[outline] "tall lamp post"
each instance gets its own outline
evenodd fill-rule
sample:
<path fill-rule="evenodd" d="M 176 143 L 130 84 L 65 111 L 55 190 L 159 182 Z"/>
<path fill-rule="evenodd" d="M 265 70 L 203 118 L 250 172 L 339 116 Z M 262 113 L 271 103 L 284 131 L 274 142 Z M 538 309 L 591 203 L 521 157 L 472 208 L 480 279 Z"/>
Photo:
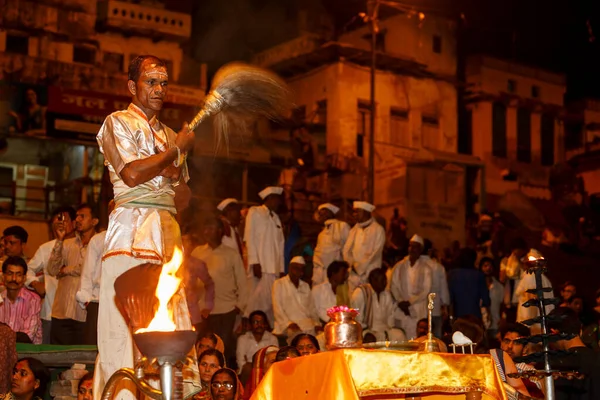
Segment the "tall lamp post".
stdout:
<path fill-rule="evenodd" d="M 375 204 L 375 126 L 376 108 L 375 91 L 376 65 L 377 61 L 376 46 L 377 35 L 379 31 L 378 22 L 379 0 L 368 0 L 367 7 L 370 12 L 369 15 L 363 15 L 364 21 L 369 23 L 371 32 L 371 56 L 370 83 L 370 100 L 369 143 L 368 187 L 369 202 Z"/>

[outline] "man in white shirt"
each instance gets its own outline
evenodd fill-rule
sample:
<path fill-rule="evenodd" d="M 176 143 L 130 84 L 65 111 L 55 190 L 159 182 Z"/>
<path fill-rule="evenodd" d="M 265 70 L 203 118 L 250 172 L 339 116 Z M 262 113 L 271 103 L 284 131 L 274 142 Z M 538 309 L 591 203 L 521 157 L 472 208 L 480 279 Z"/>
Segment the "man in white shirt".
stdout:
<path fill-rule="evenodd" d="M 484 274 L 486 279 L 486 283 L 488 287 L 491 304 L 489 308 L 489 314 L 486 307 L 481 307 L 484 324 L 487 330 L 488 339 L 495 339 L 497 333 L 499 328 L 500 314 L 500 310 L 504 295 L 504 287 L 494 276 L 494 268 L 493 259 L 485 257 L 480 260 L 479 267 Z"/>
<path fill-rule="evenodd" d="M 28 263 L 28 269 L 26 283 L 27 287 L 34 290 L 42 299 L 42 306 L 40 316 L 42 323 L 42 344 L 50 344 L 50 336 L 52 316 L 52 308 L 58 283 L 57 277 L 51 276 L 48 272 L 48 262 L 56 241 L 55 239 L 41 245 Z M 74 208 L 67 206 L 55 209 L 50 219 L 51 229 L 54 237 L 56 237 L 56 232 L 59 222 L 63 222 L 66 231 L 65 236 L 65 240 L 75 236 L 75 222 L 76 214 Z"/>
<path fill-rule="evenodd" d="M 343 260 L 342 252 L 347 239 L 349 235 L 350 227 L 346 222 L 336 219 L 335 216 L 340 211 L 338 207 L 330 203 L 325 203 L 318 206 L 318 222 L 323 223 L 324 227 L 318 236 L 313 258 L 313 274 L 312 279 L 313 285 L 317 285 L 326 282 L 326 272 L 328 267 L 332 262 Z"/>
<path fill-rule="evenodd" d="M 372 213 L 375 209 L 374 205 L 361 201 L 353 202 L 354 216 L 357 222 L 350 231 L 349 236 L 343 249 L 343 259 L 350 265 L 349 288 L 351 294 L 358 285 L 367 284 L 369 271 L 377 268 L 381 268 L 382 262 L 383 249 L 386 241 L 386 236 L 384 228 L 372 217 Z"/>
<path fill-rule="evenodd" d="M 237 341 L 236 357 L 238 368 L 238 372 L 243 383 L 250 377 L 252 366 L 253 355 L 260 349 L 270 346 L 278 346 L 278 338 L 268 331 L 268 321 L 265 313 L 259 310 L 255 310 L 250 314 L 249 321 L 251 330 L 240 336 Z"/>
<path fill-rule="evenodd" d="M 332 307 L 338 305 L 344 305 L 348 306 L 350 302 L 347 279 L 348 279 L 348 264 L 344 261 L 334 261 L 328 266 L 327 271 L 328 281 L 312 287 L 312 295 L 314 303 L 321 322 L 326 324 L 329 320 L 327 310 Z"/>
<path fill-rule="evenodd" d="M 296 256 L 290 262 L 288 275 L 275 281 L 273 285 L 273 306 L 275 318 L 275 325 L 273 333 L 277 335 L 284 335 L 290 339 L 299 333 L 308 333 L 314 335 L 322 330 L 312 297 L 309 285 L 301 279 L 304 273 L 305 265 L 304 257 Z"/>
<path fill-rule="evenodd" d="M 432 241 L 424 238 L 424 248 L 422 257 L 429 262 L 432 274 L 432 283 L 431 292 L 437 294 L 434 303 L 434 308 L 432 312 L 432 321 L 433 325 L 432 330 L 434 334 L 437 338 L 442 338 L 443 314 L 447 312 L 447 308 L 450 304 L 450 297 L 445 268 L 438 262 L 429 256 L 429 252 L 433 247 Z"/>
<path fill-rule="evenodd" d="M 386 290 L 387 282 L 387 278 L 384 270 L 380 268 L 372 270 L 369 274 L 369 283 L 358 287 L 352 294 L 351 303 L 351 307 L 360 310 L 360 312 L 356 319 L 363 327 L 363 337 L 369 341 L 402 341 L 406 340 L 406 336 L 401 329 L 394 328 L 394 313 L 396 306 L 395 302 L 391 294 Z M 374 337 L 368 339 L 369 333 Z"/>
<path fill-rule="evenodd" d="M 208 218 L 203 225 L 203 236 L 208 243 L 198 247 L 192 252 L 192 256 L 206 263 L 210 275 L 214 283 L 215 289 L 215 295 L 214 306 L 207 320 L 208 329 L 218 335 L 224 341 L 226 360 L 230 362 L 235 355 L 235 341 L 233 330 L 237 315 L 241 314 L 245 311 L 247 295 L 246 276 L 242 261 L 237 252 L 229 247 L 222 244 L 223 232 L 223 222 L 218 218 Z"/>
<path fill-rule="evenodd" d="M 236 198 L 226 198 L 217 205 L 217 209 L 221 212 L 221 217 L 224 227 L 224 233 L 222 241 L 222 244 L 235 250 L 243 260 L 244 256 L 243 247 L 243 242 L 239 231 L 239 227 L 241 222 L 241 207 Z"/>
<path fill-rule="evenodd" d="M 392 273 L 392 281 L 390 286 L 392 294 L 398 303 L 398 308 L 395 312 L 395 317 L 397 322 L 408 335 L 415 335 L 417 322 L 421 319 L 427 317 L 427 296 L 431 292 L 432 282 L 432 270 L 429 263 L 422 255 L 424 245 L 424 241 L 419 235 L 415 235 L 410 239 L 409 246 L 409 255 L 397 264 Z"/>
<path fill-rule="evenodd" d="M 106 235 L 106 230 L 93 236 L 88 245 L 82 269 L 79 289 L 76 295 L 76 299 L 80 306 L 85 309 L 87 313 L 83 333 L 83 344 L 93 345 L 97 345 L 97 324 L 98 314 L 102 256 L 104 249 L 104 243 Z"/>
<path fill-rule="evenodd" d="M 245 315 L 249 317 L 249 313 L 255 310 L 263 310 L 267 315 L 270 322 L 274 321 L 272 298 L 272 287 L 276 279 L 284 274 L 284 236 L 281 222 L 277 212 L 280 206 L 283 187 L 268 187 L 259 193 L 264 205 L 251 207 L 246 218 L 244 239 L 247 247 L 248 264 L 253 276 L 253 291 L 249 299 Z"/>

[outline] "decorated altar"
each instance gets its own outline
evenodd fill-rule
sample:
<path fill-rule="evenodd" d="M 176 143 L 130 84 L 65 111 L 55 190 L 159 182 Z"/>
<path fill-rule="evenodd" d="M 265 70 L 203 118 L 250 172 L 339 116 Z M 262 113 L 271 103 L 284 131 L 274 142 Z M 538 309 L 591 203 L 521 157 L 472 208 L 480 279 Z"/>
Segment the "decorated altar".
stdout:
<path fill-rule="evenodd" d="M 490 355 L 480 355 L 351 349 L 342 349 L 288 360 L 274 364 L 270 369 L 253 395 L 251 400 L 264 400 L 277 399 L 296 400 L 326 399 L 330 400 L 387 399 L 420 398 L 424 400 L 458 399 L 507 400 L 500 378 Z"/>

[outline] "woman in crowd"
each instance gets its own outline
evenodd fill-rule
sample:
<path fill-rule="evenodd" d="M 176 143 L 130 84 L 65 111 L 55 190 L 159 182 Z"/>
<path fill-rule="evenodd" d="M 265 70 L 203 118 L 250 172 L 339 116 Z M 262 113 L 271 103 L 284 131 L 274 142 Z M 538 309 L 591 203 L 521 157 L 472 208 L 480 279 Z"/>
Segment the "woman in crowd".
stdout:
<path fill-rule="evenodd" d="M 244 400 L 249 399 L 258 386 L 268 370 L 275 361 L 275 358 L 278 352 L 279 348 L 275 346 L 268 346 L 257 351 L 253 357 L 251 377 L 246 386 L 246 389 L 244 393 Z"/>
<path fill-rule="evenodd" d="M 199 400 L 210 399 L 210 382 L 215 372 L 225 366 L 224 354 L 215 349 L 208 349 L 201 353 L 198 361 L 202 388 L 200 392 L 194 396 L 194 400 Z"/>
<path fill-rule="evenodd" d="M 228 368 L 222 368 L 215 372 L 211 380 L 211 388 L 212 400 L 241 400 L 243 397 L 243 389 L 238 379 L 236 372 Z"/>
<path fill-rule="evenodd" d="M 308 334 L 303 333 L 296 336 L 291 342 L 291 346 L 297 349 L 301 356 L 304 356 L 318 353 L 320 351 L 320 347 L 318 341 L 315 336 Z"/>
<path fill-rule="evenodd" d="M 93 400 L 93 379 L 94 375 L 93 372 L 89 372 L 82 377 L 78 384 L 78 391 L 77 400 Z"/>
<path fill-rule="evenodd" d="M 211 332 L 207 332 L 198 338 L 196 345 L 196 350 L 197 354 L 202 354 L 206 350 L 215 349 L 224 354 L 224 344 L 221 338 L 217 335 Z"/>
<path fill-rule="evenodd" d="M 299 357 L 301 356 L 299 352 L 295 347 L 291 346 L 286 346 L 281 348 L 280 348 L 275 358 L 275 362 L 285 361 L 286 360 Z"/>
<path fill-rule="evenodd" d="M 41 361 L 30 357 L 19 360 L 13 368 L 13 374 L 11 391 L 0 395 L 0 400 L 42 400 L 46 391 L 46 387 L 50 379 L 50 372 Z"/>

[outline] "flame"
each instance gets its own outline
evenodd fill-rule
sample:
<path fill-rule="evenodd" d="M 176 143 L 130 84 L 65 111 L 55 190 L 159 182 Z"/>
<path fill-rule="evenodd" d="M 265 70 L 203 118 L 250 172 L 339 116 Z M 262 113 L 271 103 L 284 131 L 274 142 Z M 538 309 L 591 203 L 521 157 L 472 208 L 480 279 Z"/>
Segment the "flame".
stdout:
<path fill-rule="evenodd" d="M 153 318 L 148 327 L 137 330 L 136 333 L 150 332 L 153 331 L 168 332 L 177 330 L 173 318 L 173 311 L 168 309 L 168 304 L 171 299 L 178 289 L 182 279 L 176 276 L 177 272 L 182 264 L 183 254 L 177 246 L 170 261 L 163 265 L 156 290 L 155 295 L 159 302 L 159 306 Z"/>

